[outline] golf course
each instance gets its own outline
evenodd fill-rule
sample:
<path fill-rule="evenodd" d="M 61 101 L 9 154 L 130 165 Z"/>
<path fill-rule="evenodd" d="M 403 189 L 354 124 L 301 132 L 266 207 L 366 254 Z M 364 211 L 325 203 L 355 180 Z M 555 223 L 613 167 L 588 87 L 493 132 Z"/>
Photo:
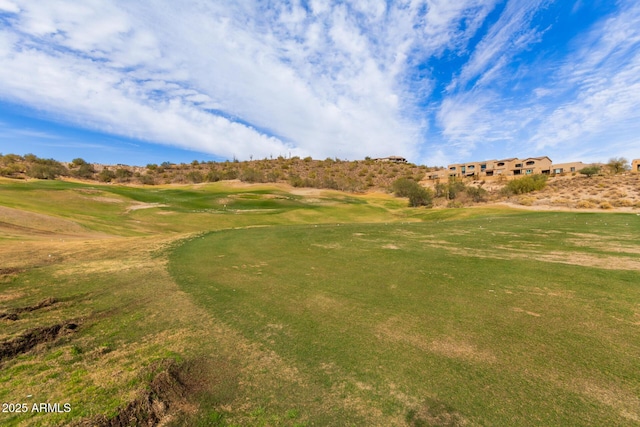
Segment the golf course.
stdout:
<path fill-rule="evenodd" d="M 275 184 L 250 184 L 234 181 L 197 184 L 142 186 L 47 180 L 0 179 L 0 400 L 3 404 L 0 426 L 100 425 L 295 426 L 636 426 L 640 421 L 640 216 L 634 212 L 537 211 L 492 204 L 463 208 L 409 208 L 406 199 L 375 192 L 359 194 Z"/>

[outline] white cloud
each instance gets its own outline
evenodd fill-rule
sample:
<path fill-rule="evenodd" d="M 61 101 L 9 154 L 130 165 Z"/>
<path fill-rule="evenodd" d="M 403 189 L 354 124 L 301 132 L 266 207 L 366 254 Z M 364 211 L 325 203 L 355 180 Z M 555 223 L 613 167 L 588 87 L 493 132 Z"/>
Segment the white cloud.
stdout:
<path fill-rule="evenodd" d="M 380 0 L 363 0 L 347 3 L 312 1 L 309 10 L 296 0 L 268 8 L 258 0 L 233 3 L 151 2 L 111 2 L 104 0 L 90 0 L 80 3 L 69 0 L 29 0 L 10 5 L 20 12 L 4 32 L 0 47 L 4 68 L 1 72 L 0 97 L 48 111 L 50 115 L 80 125 L 115 133 L 225 155 L 232 151 L 241 157 L 288 151 L 320 157 L 329 156 L 356 158 L 368 155 L 398 154 L 415 157 L 426 122 L 406 112 L 414 110 L 414 98 L 402 80 L 411 50 L 425 56 L 464 46 L 459 37 L 471 37 L 495 2 L 491 1 L 469 0 L 450 5 L 444 1 L 411 1 L 388 4 Z M 18 44 L 7 42 L 10 37 L 19 37 Z M 222 112 L 225 117 L 212 114 L 211 110 Z M 460 30 L 460 20 L 465 22 L 465 30 Z M 224 117 L 238 118 L 237 124 Z"/>
<path fill-rule="evenodd" d="M 502 89 L 518 90 L 519 75 L 536 72 L 523 65 L 514 73 L 514 58 L 540 41 L 545 31 L 531 24 L 550 0 L 508 1 L 477 45 L 471 45 L 499 0 L 424 0 L 335 2 L 324 0 L 275 2 L 271 4 L 257 0 L 233 2 L 151 1 L 0 0 L 5 25 L 0 30 L 0 98 L 38 109 L 51 118 L 87 128 L 224 156 L 259 157 L 289 153 L 326 157 L 356 158 L 397 154 L 416 161 L 468 155 L 479 147 L 499 144 L 543 150 L 580 139 L 580 135 L 604 133 L 608 125 L 637 119 L 638 106 L 638 6 L 630 6 L 616 18 L 596 27 L 566 64 L 549 76 L 547 84 L 521 91 L 517 100 Z M 441 84 L 428 68 L 417 70 L 431 59 L 444 61 L 448 56 L 467 59 L 444 94 L 432 92 Z M 440 135 L 428 128 L 434 124 L 441 128 Z"/>
<path fill-rule="evenodd" d="M 622 10 L 594 28 L 585 38 L 585 45 L 569 58 L 566 66 L 559 71 L 550 90 L 561 90 L 560 85 L 571 84 L 572 90 L 562 103 L 551 109 L 543 118 L 540 126 L 531 141 L 541 148 L 549 148 L 564 144 L 578 147 L 586 139 L 599 135 L 605 138 L 607 133 L 615 134 L 615 139 L 607 144 L 612 144 L 615 140 L 626 141 L 622 149 L 627 152 L 640 150 L 640 145 L 637 135 L 640 135 L 640 29 L 636 25 L 640 20 L 640 5 L 634 5 Z"/>
<path fill-rule="evenodd" d="M 18 7 L 16 3 L 10 0 L 0 0 L 0 10 L 1 12 L 14 13 L 18 13 L 20 12 L 20 8 Z"/>

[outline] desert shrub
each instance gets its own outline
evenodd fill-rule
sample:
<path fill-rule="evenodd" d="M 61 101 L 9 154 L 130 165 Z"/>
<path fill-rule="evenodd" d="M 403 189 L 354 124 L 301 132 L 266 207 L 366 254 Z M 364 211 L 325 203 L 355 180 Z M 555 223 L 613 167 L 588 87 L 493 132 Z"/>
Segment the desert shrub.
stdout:
<path fill-rule="evenodd" d="M 421 186 L 415 181 L 405 178 L 400 178 L 392 183 L 392 190 L 397 197 L 409 197 L 409 206 L 412 207 L 424 206 L 431 207 L 433 204 L 433 192 L 430 190 Z"/>
<path fill-rule="evenodd" d="M 629 161 L 623 157 L 619 157 L 617 158 L 611 158 L 606 165 L 610 172 L 614 174 L 618 174 L 630 169 Z"/>
<path fill-rule="evenodd" d="M 447 203 L 447 207 L 450 208 L 463 208 L 464 206 L 464 204 L 462 202 L 453 200 L 451 200 Z"/>
<path fill-rule="evenodd" d="M 105 168 L 98 175 L 98 180 L 102 182 L 111 182 L 114 178 L 115 180 L 116 174 L 112 171 L 110 170 Z"/>
<path fill-rule="evenodd" d="M 155 180 L 153 176 L 148 174 L 144 174 L 146 175 L 140 175 L 139 179 L 141 184 L 148 185 L 155 185 Z"/>
<path fill-rule="evenodd" d="M 488 192 L 484 189 L 480 187 L 471 187 L 471 186 L 466 188 L 466 192 L 471 198 L 474 202 L 483 202 L 487 200 L 487 198 Z"/>
<path fill-rule="evenodd" d="M 240 181 L 252 183 L 264 182 L 264 176 L 261 171 L 259 171 L 253 168 L 247 168 L 242 171 L 239 177 Z"/>
<path fill-rule="evenodd" d="M 579 173 L 584 175 L 590 178 L 594 175 L 596 175 L 600 172 L 600 168 L 601 167 L 593 165 L 595 166 L 590 166 L 583 168 L 579 170 Z"/>
<path fill-rule="evenodd" d="M 527 206 L 532 206 L 536 199 L 532 197 L 524 196 L 522 196 L 518 198 L 518 202 L 520 205 Z"/>
<path fill-rule="evenodd" d="M 238 177 L 238 171 L 234 169 L 227 169 L 223 171 L 222 176 L 221 176 L 223 180 L 230 180 L 237 179 Z"/>
<path fill-rule="evenodd" d="M 7 167 L 1 168 L 0 169 L 0 176 L 10 177 L 14 177 L 18 174 L 24 171 L 24 167 L 17 163 L 11 163 L 6 166 Z"/>
<path fill-rule="evenodd" d="M 630 207 L 634 206 L 634 202 L 628 199 L 620 199 L 615 201 L 614 200 L 613 205 L 616 207 Z"/>
<path fill-rule="evenodd" d="M 124 180 L 123 181 L 127 180 L 133 176 L 133 174 L 130 170 L 123 168 L 119 168 L 115 170 L 115 177 L 120 180 Z"/>
<path fill-rule="evenodd" d="M 576 205 L 577 208 L 581 208 L 586 209 L 595 208 L 597 205 L 594 203 L 588 200 L 580 200 Z"/>
<path fill-rule="evenodd" d="M 276 182 L 280 179 L 281 175 L 282 174 L 278 171 L 276 170 L 272 170 L 267 173 L 265 178 L 266 182 Z"/>
<path fill-rule="evenodd" d="M 410 192 L 418 185 L 419 186 L 416 182 L 407 178 L 400 178 L 392 183 L 391 189 L 395 196 L 400 197 L 409 197 Z"/>
<path fill-rule="evenodd" d="M 298 175 L 294 174 L 291 174 L 289 177 L 289 184 L 294 187 L 303 187 L 303 182 L 302 178 Z"/>
<path fill-rule="evenodd" d="M 72 170 L 71 174 L 76 177 L 79 178 L 89 179 L 93 178 L 93 176 L 95 172 L 94 166 L 88 163 L 84 163 L 79 165 L 76 169 Z"/>
<path fill-rule="evenodd" d="M 202 173 L 198 171 L 191 171 L 187 173 L 185 177 L 188 182 L 193 183 L 200 183 L 204 181 L 204 177 Z"/>
<path fill-rule="evenodd" d="M 215 182 L 220 181 L 221 177 L 220 173 L 219 172 L 214 170 L 211 170 L 206 174 L 205 179 L 208 182 Z"/>
<path fill-rule="evenodd" d="M 505 187 L 504 186 L 504 191 L 508 194 L 523 194 L 542 189 L 546 186 L 547 179 L 547 175 L 531 175 L 509 181 Z"/>
<path fill-rule="evenodd" d="M 445 197 L 450 200 L 454 200 L 459 194 L 465 191 L 466 185 L 461 180 L 454 178 L 450 178 L 447 184 Z"/>
<path fill-rule="evenodd" d="M 611 209 L 614 207 L 608 202 L 604 201 L 599 204 L 599 208 L 604 209 Z"/>
<path fill-rule="evenodd" d="M 40 159 L 36 158 L 35 163 L 31 163 L 28 167 L 26 172 L 28 176 L 32 178 L 43 179 L 54 179 L 59 176 L 68 174 L 68 170 L 60 163 L 52 159 Z"/>

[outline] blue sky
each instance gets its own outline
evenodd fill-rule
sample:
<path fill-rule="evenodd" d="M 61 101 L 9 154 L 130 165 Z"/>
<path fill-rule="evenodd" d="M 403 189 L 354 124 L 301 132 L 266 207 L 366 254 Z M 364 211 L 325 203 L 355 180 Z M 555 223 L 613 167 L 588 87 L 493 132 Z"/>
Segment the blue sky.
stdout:
<path fill-rule="evenodd" d="M 0 0 L 0 153 L 34 154 L 67 161 L 80 156 L 91 162 L 137 164 L 274 157 L 292 155 L 349 159 L 394 155 L 404 156 L 414 163 L 433 165 L 507 157 L 548 155 L 554 161 L 604 161 L 614 157 L 640 158 L 640 3 L 635 0 L 505 0 L 494 0 L 212 1 Z"/>

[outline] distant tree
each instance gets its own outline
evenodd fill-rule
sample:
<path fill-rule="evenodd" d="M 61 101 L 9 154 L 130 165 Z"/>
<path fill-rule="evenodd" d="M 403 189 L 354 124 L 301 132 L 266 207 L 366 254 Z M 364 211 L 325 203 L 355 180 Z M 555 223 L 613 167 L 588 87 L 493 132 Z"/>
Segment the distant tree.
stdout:
<path fill-rule="evenodd" d="M 528 193 L 533 191 L 540 190 L 546 186 L 547 175 L 531 175 L 512 180 L 508 182 L 503 191 L 508 195 L 511 194 L 521 194 Z"/>
<path fill-rule="evenodd" d="M 73 167 L 78 167 L 84 165 L 88 164 L 87 163 L 84 159 L 80 158 L 76 158 L 72 160 L 71 165 Z"/>
<path fill-rule="evenodd" d="M 95 172 L 93 165 L 85 162 L 83 163 L 75 163 L 71 162 L 78 167 L 72 171 L 72 175 L 79 178 L 89 179 L 92 178 Z M 77 158 L 73 160 L 78 160 Z M 78 159 L 81 160 L 83 159 Z"/>
<path fill-rule="evenodd" d="M 147 164 L 146 167 L 149 171 L 155 171 L 158 167 L 158 165 L 156 164 Z"/>
<path fill-rule="evenodd" d="M 211 170 L 206 174 L 205 179 L 208 182 L 215 182 L 220 181 L 221 177 L 219 172 L 215 170 Z"/>
<path fill-rule="evenodd" d="M 630 169 L 629 161 L 623 157 L 619 157 L 617 158 L 611 158 L 607 164 L 607 168 L 614 174 L 618 174 Z"/>
<path fill-rule="evenodd" d="M 243 170 L 239 177 L 240 180 L 244 182 L 255 183 L 260 182 L 264 182 L 264 177 L 261 171 L 259 171 L 253 168 L 248 168 Z"/>
<path fill-rule="evenodd" d="M 409 197 L 409 206 L 413 207 L 424 206 L 432 207 L 433 201 L 433 192 L 421 186 L 416 181 L 406 178 L 398 178 L 391 186 L 392 190 L 397 197 Z"/>
<path fill-rule="evenodd" d="M 115 172 L 115 177 L 120 180 L 127 180 L 133 176 L 133 174 L 130 170 L 123 168 L 117 168 Z"/>
<path fill-rule="evenodd" d="M 188 182 L 195 183 L 200 183 L 204 181 L 204 177 L 202 173 L 198 171 L 191 171 L 186 174 L 186 178 Z"/>
<path fill-rule="evenodd" d="M 470 186 L 466 188 L 466 192 L 471 198 L 474 202 L 482 202 L 486 201 L 487 196 L 488 192 L 484 189 L 480 187 L 476 187 Z"/>
<path fill-rule="evenodd" d="M 66 168 L 60 163 L 52 159 L 37 159 L 36 163 L 30 164 L 27 169 L 27 176 L 34 178 L 41 179 L 54 179 L 61 175 L 66 175 L 68 172 Z"/>
<path fill-rule="evenodd" d="M 155 185 L 155 180 L 153 176 L 148 174 L 144 174 L 146 175 L 141 175 L 139 178 L 140 182 L 145 185 Z"/>
<path fill-rule="evenodd" d="M 601 167 L 593 165 L 595 166 L 590 166 L 583 168 L 579 170 L 579 173 L 584 175 L 590 178 L 594 175 L 596 175 L 600 172 L 600 168 Z"/>
<path fill-rule="evenodd" d="M 106 168 L 104 168 L 98 175 L 98 180 L 102 182 L 110 182 L 114 179 L 115 179 L 116 175 L 114 172 Z"/>

